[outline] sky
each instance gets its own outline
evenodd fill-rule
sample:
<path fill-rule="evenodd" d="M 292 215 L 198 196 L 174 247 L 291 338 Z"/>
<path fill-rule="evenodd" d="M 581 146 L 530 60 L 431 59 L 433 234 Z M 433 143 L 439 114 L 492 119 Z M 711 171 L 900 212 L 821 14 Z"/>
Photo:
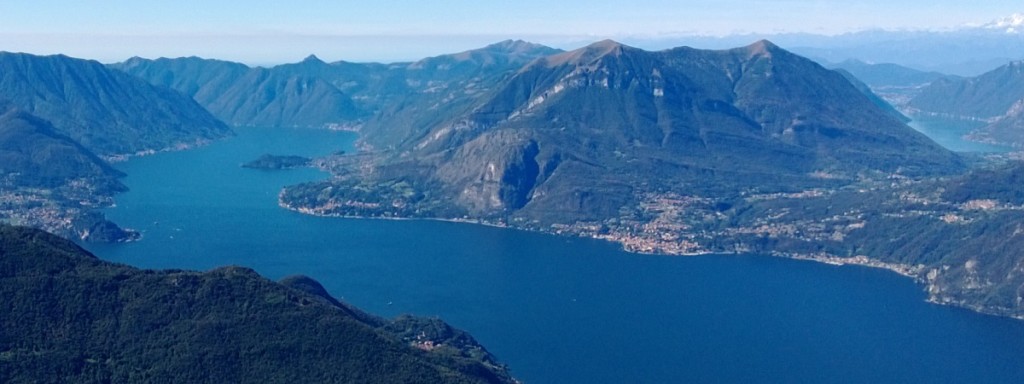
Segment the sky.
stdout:
<path fill-rule="evenodd" d="M 196 56 L 264 65 L 298 61 L 312 53 L 327 61 L 402 61 L 475 48 L 506 39 L 522 39 L 568 50 L 604 38 L 633 41 L 677 36 L 792 33 L 799 32 L 831 35 L 871 29 L 947 29 L 970 24 L 978 25 L 1024 11 L 1024 4 L 1017 1 L 909 0 L 716 0 L 603 2 L 568 0 L 521 0 L 500 2 L 453 0 L 436 2 L 405 0 L 358 1 L 294 0 L 203 1 L 189 0 L 146 2 L 135 0 L 54 0 L 22 1 L 0 0 L 0 50 L 41 54 L 61 54 L 113 63 L 136 55 L 146 58 Z"/>

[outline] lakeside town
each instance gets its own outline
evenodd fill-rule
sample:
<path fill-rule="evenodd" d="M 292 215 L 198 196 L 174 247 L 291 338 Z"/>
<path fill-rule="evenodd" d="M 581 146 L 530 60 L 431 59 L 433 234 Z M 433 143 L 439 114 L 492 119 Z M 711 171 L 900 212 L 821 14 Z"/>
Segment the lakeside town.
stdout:
<path fill-rule="evenodd" d="M 56 188 L 29 187 L 23 186 L 10 176 L 0 181 L 0 223 L 33 227 L 68 238 L 89 241 L 129 241 L 138 239 L 140 235 L 130 230 L 123 230 L 108 220 L 97 210 L 115 206 L 113 193 L 101 190 L 94 181 L 83 178 L 73 179 Z"/>

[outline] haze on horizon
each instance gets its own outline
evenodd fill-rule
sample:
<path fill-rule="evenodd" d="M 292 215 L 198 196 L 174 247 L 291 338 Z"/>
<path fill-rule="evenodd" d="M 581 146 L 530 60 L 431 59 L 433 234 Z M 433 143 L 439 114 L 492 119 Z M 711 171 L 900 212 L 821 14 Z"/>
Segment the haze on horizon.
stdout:
<path fill-rule="evenodd" d="M 874 29 L 901 30 L 944 30 L 966 25 L 978 25 L 1024 11 L 1020 4 L 1004 1 L 978 3 L 947 0 L 869 1 L 849 2 L 834 0 L 690 0 L 686 1 L 644 0 L 628 3 L 598 4 L 576 0 L 553 2 L 530 0 L 499 4 L 454 0 L 441 5 L 405 0 L 370 2 L 337 2 L 313 0 L 286 3 L 268 0 L 251 0 L 243 6 L 225 1 L 142 2 L 122 0 L 87 2 L 63 0 L 44 2 L 0 2 L 0 50 L 41 54 L 62 54 L 107 62 L 121 61 L 132 56 L 155 57 L 199 56 L 263 65 L 297 61 L 312 53 L 329 62 L 338 60 L 394 62 L 471 49 L 505 39 L 521 39 L 567 49 L 605 38 L 631 42 L 643 48 L 643 42 L 675 37 L 794 33 L 831 35 Z"/>

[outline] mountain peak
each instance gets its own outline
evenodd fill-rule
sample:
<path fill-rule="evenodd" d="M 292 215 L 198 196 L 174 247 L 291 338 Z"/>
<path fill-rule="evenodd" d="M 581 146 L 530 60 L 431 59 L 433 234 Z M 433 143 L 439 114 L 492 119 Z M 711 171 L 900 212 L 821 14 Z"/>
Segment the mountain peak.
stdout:
<path fill-rule="evenodd" d="M 312 64 L 322 64 L 326 62 L 324 62 L 314 54 L 311 54 L 301 61 L 303 62 L 301 63 Z"/>
<path fill-rule="evenodd" d="M 605 39 L 600 41 L 593 43 L 588 46 L 597 49 L 614 49 L 619 48 L 624 45 L 620 43 L 611 39 Z"/>
<path fill-rule="evenodd" d="M 749 45 L 744 48 L 748 53 L 750 57 L 761 56 L 770 57 L 772 53 L 782 49 L 770 41 L 765 39 L 763 39 Z"/>
<path fill-rule="evenodd" d="M 610 39 L 606 39 L 591 44 L 582 49 L 596 53 L 598 56 L 602 56 L 610 54 L 616 55 L 620 55 L 624 49 L 629 49 L 633 48 L 626 45 Z"/>
<path fill-rule="evenodd" d="M 548 66 L 555 66 L 567 64 L 587 64 L 608 56 L 620 56 L 624 50 L 636 50 L 636 49 L 609 39 L 605 39 L 575 50 L 551 56 L 547 60 Z"/>

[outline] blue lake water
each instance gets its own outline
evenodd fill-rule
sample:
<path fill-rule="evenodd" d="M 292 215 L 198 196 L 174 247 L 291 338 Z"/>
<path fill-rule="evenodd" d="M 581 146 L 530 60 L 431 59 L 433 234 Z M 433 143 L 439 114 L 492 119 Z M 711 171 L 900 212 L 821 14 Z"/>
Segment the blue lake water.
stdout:
<path fill-rule="evenodd" d="M 997 145 L 964 140 L 963 137 L 974 130 L 983 127 L 986 123 L 961 120 L 956 120 L 922 116 L 914 116 L 914 120 L 908 123 L 909 126 L 924 134 L 939 144 L 950 150 L 958 152 L 970 152 L 993 153 L 1007 152 L 1012 151 L 1011 147 Z"/>
<path fill-rule="evenodd" d="M 301 215 L 276 207 L 276 195 L 282 186 L 328 176 L 313 170 L 267 171 L 244 169 L 238 165 L 264 154 L 322 155 L 351 148 L 354 137 L 351 133 L 308 130 L 243 129 L 238 136 L 200 149 L 140 158 L 116 165 L 129 175 L 125 180 L 131 191 L 117 197 L 118 206 L 106 212 L 115 222 L 145 232 L 142 241 L 128 244 L 90 244 L 86 246 L 102 258 L 145 268 L 209 269 L 228 264 L 247 266 L 275 280 L 290 274 L 306 274 L 319 280 L 332 294 L 376 314 L 391 316 L 404 313 L 439 317 L 472 333 L 527 383 L 643 382 L 648 383 L 701 382 L 730 383 L 765 382 L 1024 382 L 1024 322 L 928 304 L 919 286 L 891 272 L 857 267 L 842 267 L 757 256 L 666 257 L 629 254 L 606 242 L 446 222 L 336 219 Z"/>

